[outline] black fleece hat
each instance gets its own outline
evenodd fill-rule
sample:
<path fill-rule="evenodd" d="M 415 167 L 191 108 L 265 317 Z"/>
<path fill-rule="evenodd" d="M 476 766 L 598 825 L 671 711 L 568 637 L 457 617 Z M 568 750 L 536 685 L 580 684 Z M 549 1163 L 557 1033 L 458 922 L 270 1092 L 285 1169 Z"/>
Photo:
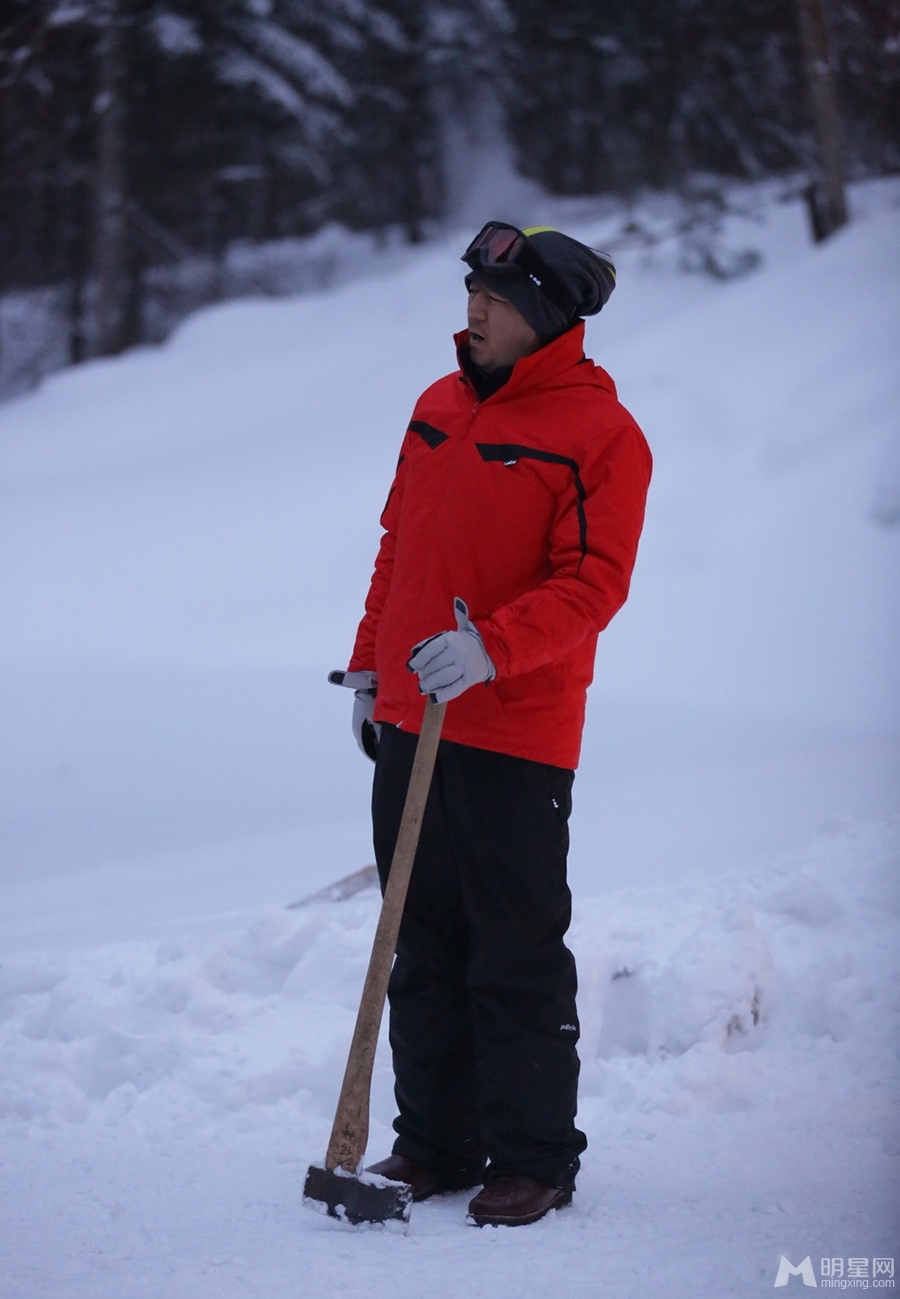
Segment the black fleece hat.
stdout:
<path fill-rule="evenodd" d="M 467 260 L 473 271 L 466 278 L 467 288 L 474 278 L 487 288 L 510 301 L 535 331 L 543 344 L 563 333 L 580 318 L 598 313 L 609 299 L 616 282 L 615 268 L 608 254 L 598 252 L 555 229 L 536 227 L 522 231 L 538 255 L 562 282 L 577 304 L 574 314 L 569 317 L 518 267 L 506 266 L 500 271 L 481 267 L 475 258 Z"/>

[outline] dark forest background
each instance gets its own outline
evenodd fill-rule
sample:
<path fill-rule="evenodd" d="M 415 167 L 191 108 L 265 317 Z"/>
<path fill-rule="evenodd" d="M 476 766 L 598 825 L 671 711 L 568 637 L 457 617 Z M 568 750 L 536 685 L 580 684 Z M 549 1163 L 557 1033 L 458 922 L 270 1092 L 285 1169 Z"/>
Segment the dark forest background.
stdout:
<path fill-rule="evenodd" d="M 206 267 L 193 292 L 208 301 L 226 291 L 215 270 L 235 241 L 261 242 L 311 234 L 329 222 L 421 240 L 449 210 L 445 123 L 476 116 L 485 103 L 499 105 L 518 169 L 556 194 L 633 196 L 648 188 L 677 190 L 698 174 L 749 180 L 808 171 L 815 146 L 795 3 L 775 0 L 415 0 L 0 0 L 0 295 L 29 296 L 63 321 L 65 360 L 115 351 L 154 334 L 150 299 L 177 266 Z M 900 170 L 900 0 L 824 0 L 832 71 L 841 111 L 844 167 L 851 177 Z"/>

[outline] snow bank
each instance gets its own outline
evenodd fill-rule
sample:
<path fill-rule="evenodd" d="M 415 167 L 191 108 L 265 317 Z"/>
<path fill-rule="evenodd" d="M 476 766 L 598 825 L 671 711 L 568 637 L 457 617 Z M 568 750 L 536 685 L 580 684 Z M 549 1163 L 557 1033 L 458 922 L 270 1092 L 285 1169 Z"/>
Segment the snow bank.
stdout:
<path fill-rule="evenodd" d="M 855 1058 L 853 1087 L 884 1088 L 890 1077 L 898 1009 L 895 986 L 899 898 L 895 886 L 900 824 L 835 828 L 746 877 L 702 878 L 667 889 L 619 890 L 579 903 L 571 938 L 579 962 L 585 1097 L 610 1098 L 613 1110 L 688 1112 L 764 1106 L 783 1096 L 786 1081 L 803 1092 L 802 1060 L 832 1058 L 837 1087 L 847 1086 L 847 1062 Z M 299 1149 L 320 1135 L 334 1103 L 379 904 L 375 889 L 362 896 L 339 903 L 313 902 L 295 911 L 269 906 L 235 929 L 207 939 L 121 944 L 48 956 L 14 956 L 0 968 L 0 1017 L 6 1074 L 0 1087 L 0 1115 L 42 1128 L 91 1120 L 154 1138 L 184 1138 L 201 1123 L 221 1134 L 271 1122 L 258 1108 L 292 1102 L 279 1121 Z M 387 1087 L 381 1087 L 382 1123 L 391 1121 Z"/>
<path fill-rule="evenodd" d="M 20 957 L 0 970 L 0 1113 L 9 1214 L 22 1225 L 4 1295 L 117 1297 L 127 1275 L 130 1295 L 237 1295 L 251 1278 L 254 1294 L 325 1293 L 341 1257 L 349 1270 L 344 1294 L 515 1295 L 615 1293 L 650 1294 L 657 1283 L 678 1295 L 749 1294 L 774 1266 L 781 1247 L 793 1258 L 815 1249 L 888 1252 L 890 1213 L 880 1193 L 848 1241 L 846 1209 L 860 1193 L 859 1177 L 883 1189 L 895 1182 L 900 1145 L 888 1124 L 896 1078 L 898 903 L 896 880 L 900 825 L 837 827 L 746 877 L 693 881 L 675 889 L 621 890 L 577 907 L 572 939 L 580 965 L 583 1074 L 580 1118 L 592 1141 L 574 1210 L 517 1244 L 513 1267 L 483 1274 L 485 1235 L 463 1229 L 464 1194 L 416 1206 L 406 1253 L 335 1238 L 334 1227 L 298 1207 L 303 1173 L 324 1151 L 376 915 L 376 894 L 289 911 L 270 907 L 215 939 L 122 944 L 54 958 Z M 371 1151 L 387 1151 L 393 1111 L 387 1053 L 381 1050 L 374 1083 Z M 587 1251 L 555 1281 L 552 1274 L 573 1249 Z M 452 1279 L 441 1271 L 452 1231 Z M 629 1274 L 636 1288 L 615 1288 Z M 388 1274 L 372 1274 L 379 1257 Z"/>

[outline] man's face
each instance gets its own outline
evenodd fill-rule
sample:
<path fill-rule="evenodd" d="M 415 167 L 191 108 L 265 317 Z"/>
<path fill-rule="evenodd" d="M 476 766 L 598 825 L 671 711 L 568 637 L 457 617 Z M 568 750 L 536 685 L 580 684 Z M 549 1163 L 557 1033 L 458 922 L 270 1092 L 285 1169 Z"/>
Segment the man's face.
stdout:
<path fill-rule="evenodd" d="M 488 289 L 476 280 L 472 281 L 469 289 L 467 311 L 469 340 L 472 362 L 481 369 L 489 372 L 499 368 L 511 366 L 519 359 L 537 350 L 540 345 L 539 337 L 511 302 Z"/>

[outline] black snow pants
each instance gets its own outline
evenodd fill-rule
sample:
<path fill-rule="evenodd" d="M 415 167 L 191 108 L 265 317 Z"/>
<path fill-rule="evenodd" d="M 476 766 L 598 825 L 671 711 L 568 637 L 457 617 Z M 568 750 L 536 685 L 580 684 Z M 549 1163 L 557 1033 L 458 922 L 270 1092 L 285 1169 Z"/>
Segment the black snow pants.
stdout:
<path fill-rule="evenodd" d="M 390 1023 L 398 1112 L 394 1150 L 440 1175 L 447 1185 L 468 1186 L 480 1180 L 488 1159 L 487 1180 L 506 1174 L 526 1174 L 570 1190 L 587 1140 L 575 1126 L 578 1072 L 575 962 L 564 941 L 571 914 L 571 897 L 565 877 L 573 771 L 441 740 L 389 987 Z M 373 786 L 374 842 L 382 889 L 389 873 L 417 738 L 383 723 Z"/>

